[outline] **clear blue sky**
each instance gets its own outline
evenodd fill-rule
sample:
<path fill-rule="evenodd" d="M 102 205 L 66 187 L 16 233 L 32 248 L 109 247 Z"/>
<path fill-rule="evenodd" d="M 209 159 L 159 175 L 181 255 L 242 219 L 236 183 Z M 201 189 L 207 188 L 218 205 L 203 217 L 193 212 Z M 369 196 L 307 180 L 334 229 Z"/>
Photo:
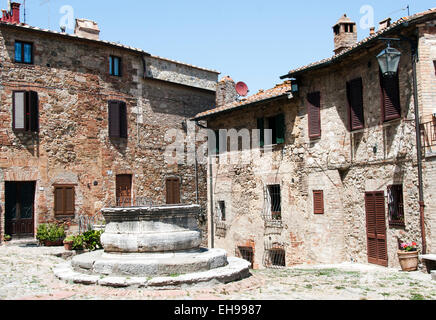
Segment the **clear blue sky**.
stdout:
<path fill-rule="evenodd" d="M 436 6 L 435 0 L 333 0 L 329 1 L 299 0 L 223 0 L 219 1 L 197 0 L 85 0 L 26 0 L 27 23 L 34 26 L 58 30 L 62 16 L 59 9 L 65 5 L 70 5 L 74 10 L 74 18 L 87 18 L 98 22 L 101 29 L 101 39 L 118 42 L 140 48 L 152 54 L 220 71 L 222 76 L 229 75 L 236 81 L 245 81 L 250 89 L 250 94 L 254 94 L 260 89 L 267 89 L 282 81 L 278 78 L 291 69 L 331 56 L 333 52 L 333 34 L 332 27 L 344 12 L 358 24 L 359 40 L 369 35 L 369 29 L 361 29 L 360 19 L 367 17 L 366 12 L 360 13 L 362 6 L 369 5 L 373 8 L 375 25 L 388 16 L 394 20 L 407 15 L 407 11 L 401 9 L 409 4 L 411 14 L 423 11 Z M 1 0 L 2 7 L 6 8 L 8 0 Z"/>

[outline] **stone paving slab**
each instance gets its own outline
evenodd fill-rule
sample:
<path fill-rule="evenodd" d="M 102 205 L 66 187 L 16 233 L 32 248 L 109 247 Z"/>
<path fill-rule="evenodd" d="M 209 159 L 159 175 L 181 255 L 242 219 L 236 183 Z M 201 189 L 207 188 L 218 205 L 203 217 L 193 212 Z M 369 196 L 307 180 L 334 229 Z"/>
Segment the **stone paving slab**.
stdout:
<path fill-rule="evenodd" d="M 431 275 L 420 272 L 402 272 L 398 270 L 363 264 L 350 264 L 307 266 L 298 266 L 280 269 L 254 270 L 249 278 L 226 284 L 217 284 L 210 287 L 182 288 L 170 290 L 157 290 L 150 288 L 115 288 L 104 286 L 85 285 L 61 280 L 55 277 L 53 269 L 57 266 L 68 262 L 55 255 L 63 252 L 63 248 L 56 248 L 7 246 L 0 246 L 0 300 L 113 300 L 162 300 L 166 299 L 189 300 L 272 300 L 276 299 L 287 300 L 436 300 L 436 281 L 431 281 Z M 141 281 L 132 277 L 129 281 Z"/>

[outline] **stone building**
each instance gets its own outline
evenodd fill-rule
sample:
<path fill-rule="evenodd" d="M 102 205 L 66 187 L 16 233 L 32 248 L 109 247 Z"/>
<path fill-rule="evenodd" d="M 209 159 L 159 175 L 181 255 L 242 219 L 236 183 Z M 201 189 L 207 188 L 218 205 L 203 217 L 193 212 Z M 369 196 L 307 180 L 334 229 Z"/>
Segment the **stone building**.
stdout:
<path fill-rule="evenodd" d="M 334 26 L 335 56 L 291 71 L 281 79 L 290 79 L 269 90 L 262 91 L 248 98 L 218 105 L 215 109 L 198 114 L 195 118 L 198 122 L 207 121 L 208 128 L 215 130 L 217 154 L 210 156 L 209 187 L 209 243 L 252 261 L 254 268 L 316 263 L 366 262 L 393 267 L 399 266 L 397 255 L 400 241 L 415 241 L 428 252 L 436 252 L 436 159 L 435 155 L 436 93 L 435 65 L 436 57 L 436 8 L 389 24 L 391 20 L 385 20 L 377 31 L 371 30 L 370 36 L 357 43 L 357 29 L 355 23 L 345 16 Z M 411 42 L 418 44 L 417 91 L 423 146 L 422 155 L 424 207 L 420 207 Z M 389 77 L 382 74 L 376 57 L 387 45 L 381 38 L 396 38 L 405 40 L 390 43 L 402 53 L 398 73 Z M 217 101 L 226 101 L 222 88 L 233 87 L 232 80 L 227 77 L 218 83 Z M 425 224 L 421 228 L 421 213 Z"/>
<path fill-rule="evenodd" d="M 19 22 L 19 4 L 12 3 L 12 13 L 4 11 L 0 26 L 0 240 L 7 233 L 14 238 L 34 236 L 38 224 L 48 222 L 67 222 L 77 227 L 80 216 L 96 216 L 105 205 L 128 205 L 146 201 L 156 204 L 193 203 L 206 204 L 206 172 L 204 166 L 191 164 L 172 164 L 165 161 L 165 149 L 171 142 L 166 135 L 169 130 L 186 131 L 188 119 L 214 105 L 218 72 L 155 56 L 139 49 L 99 39 L 99 28 L 95 22 L 83 19 L 77 19 L 75 34 L 43 30 Z"/>

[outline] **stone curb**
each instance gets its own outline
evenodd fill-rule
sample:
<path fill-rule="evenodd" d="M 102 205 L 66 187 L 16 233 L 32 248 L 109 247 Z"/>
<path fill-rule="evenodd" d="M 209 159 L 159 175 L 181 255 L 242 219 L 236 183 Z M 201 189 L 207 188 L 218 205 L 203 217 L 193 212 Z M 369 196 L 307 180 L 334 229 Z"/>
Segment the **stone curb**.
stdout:
<path fill-rule="evenodd" d="M 251 264 L 247 261 L 239 258 L 229 257 L 228 260 L 229 264 L 224 267 L 207 271 L 181 275 L 177 277 L 157 277 L 149 279 L 142 277 L 130 277 L 89 275 L 80 273 L 73 270 L 71 262 L 64 263 L 57 266 L 53 269 L 55 276 L 64 281 L 88 285 L 97 285 L 113 287 L 134 287 L 162 289 L 168 289 L 181 288 L 181 286 L 192 286 L 200 283 L 205 284 L 228 283 L 234 281 L 241 280 L 250 276 L 249 268 Z"/>

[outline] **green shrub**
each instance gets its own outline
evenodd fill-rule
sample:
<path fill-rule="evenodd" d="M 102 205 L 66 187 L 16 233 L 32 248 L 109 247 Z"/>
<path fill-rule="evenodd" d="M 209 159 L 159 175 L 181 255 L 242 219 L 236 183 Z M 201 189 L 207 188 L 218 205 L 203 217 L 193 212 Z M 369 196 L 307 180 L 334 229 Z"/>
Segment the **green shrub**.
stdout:
<path fill-rule="evenodd" d="M 98 250 L 103 248 L 100 241 L 101 233 L 102 235 L 103 231 L 91 230 L 92 231 L 88 231 L 83 234 L 83 240 L 85 244 L 86 249 L 93 251 Z"/>
<path fill-rule="evenodd" d="M 36 238 L 40 241 L 56 241 L 65 239 L 65 231 L 63 226 L 59 226 L 55 224 L 42 224 L 38 226 Z"/>
<path fill-rule="evenodd" d="M 83 250 L 84 248 L 84 246 L 83 235 L 76 235 L 78 236 L 74 236 L 73 239 L 72 249 L 75 250 Z"/>

